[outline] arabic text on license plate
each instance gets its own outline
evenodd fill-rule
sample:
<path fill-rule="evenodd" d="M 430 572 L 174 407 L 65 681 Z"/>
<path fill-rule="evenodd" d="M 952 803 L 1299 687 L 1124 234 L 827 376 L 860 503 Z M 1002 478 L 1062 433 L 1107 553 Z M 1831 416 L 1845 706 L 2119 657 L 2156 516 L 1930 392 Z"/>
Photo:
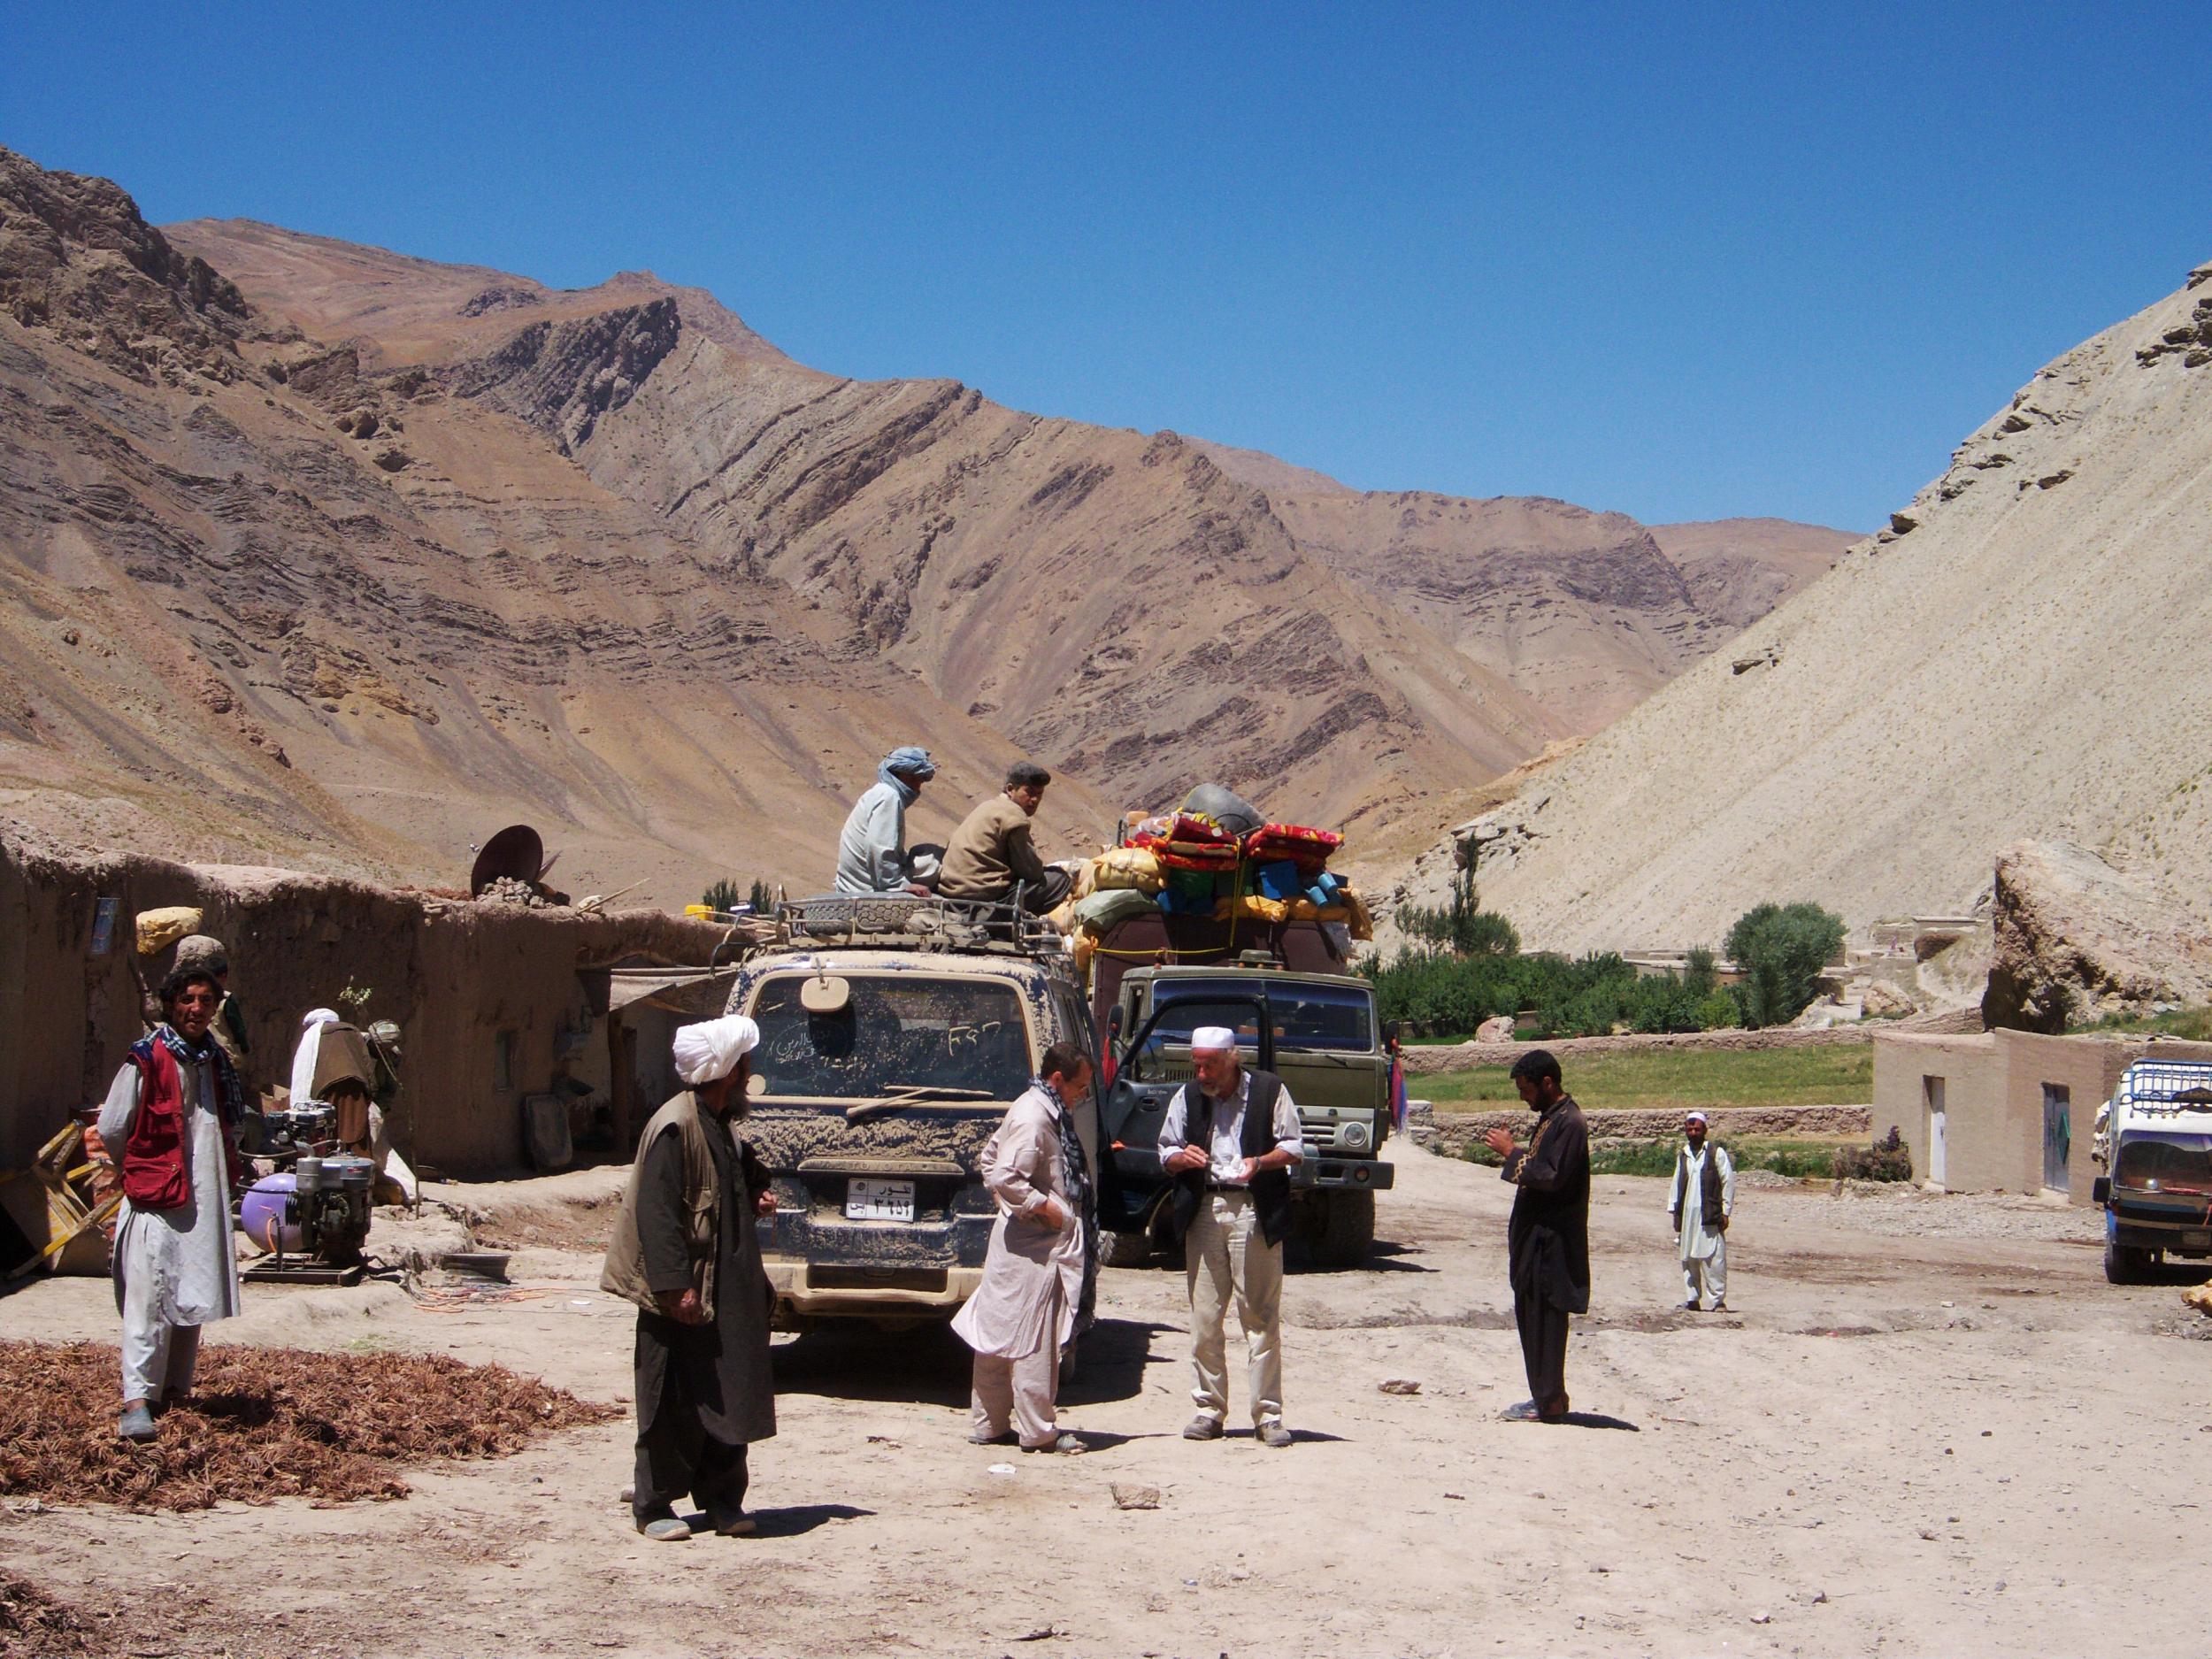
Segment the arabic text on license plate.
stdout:
<path fill-rule="evenodd" d="M 912 1180 L 887 1179 L 849 1177 L 845 1212 L 848 1219 L 914 1220 L 915 1186 Z"/>
<path fill-rule="evenodd" d="M 2182 1248 L 2193 1249 L 2212 1248 L 2212 1230 L 2198 1230 L 2194 1231 L 2184 1231 L 2181 1236 Z"/>

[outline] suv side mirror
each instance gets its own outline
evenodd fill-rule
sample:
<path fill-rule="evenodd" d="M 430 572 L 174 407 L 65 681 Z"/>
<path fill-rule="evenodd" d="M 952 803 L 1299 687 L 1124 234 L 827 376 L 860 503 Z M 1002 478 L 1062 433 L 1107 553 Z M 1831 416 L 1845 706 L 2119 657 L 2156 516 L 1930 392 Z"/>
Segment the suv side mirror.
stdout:
<path fill-rule="evenodd" d="M 2109 1203 L 2111 1194 L 2111 1181 L 2109 1177 L 2101 1176 L 2093 1179 L 2092 1193 L 2093 1203 L 2101 1207 Z"/>

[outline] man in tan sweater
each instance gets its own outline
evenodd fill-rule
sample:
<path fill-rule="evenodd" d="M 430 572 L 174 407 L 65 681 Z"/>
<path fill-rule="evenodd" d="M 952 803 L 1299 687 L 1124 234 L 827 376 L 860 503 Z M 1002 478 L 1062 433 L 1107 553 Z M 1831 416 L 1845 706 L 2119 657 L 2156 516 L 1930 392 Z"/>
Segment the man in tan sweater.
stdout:
<path fill-rule="evenodd" d="M 1044 767 L 1025 760 L 1010 768 L 1003 790 L 977 805 L 957 828 L 946 849 L 936 890 L 941 896 L 971 902 L 995 902 L 1009 900 L 1017 883 L 1021 884 L 1024 908 L 1037 915 L 1051 911 L 1067 897 L 1073 881 L 1068 871 L 1044 864 L 1033 847 L 1031 821 L 1040 806 L 1051 775 Z"/>

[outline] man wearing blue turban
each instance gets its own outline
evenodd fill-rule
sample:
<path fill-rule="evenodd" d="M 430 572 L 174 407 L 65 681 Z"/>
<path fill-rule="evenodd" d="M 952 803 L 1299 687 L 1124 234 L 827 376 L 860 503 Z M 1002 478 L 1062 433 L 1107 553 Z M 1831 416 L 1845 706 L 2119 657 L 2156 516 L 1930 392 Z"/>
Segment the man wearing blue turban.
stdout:
<path fill-rule="evenodd" d="M 927 889 L 911 881 L 906 866 L 904 815 L 937 770 L 926 749 L 907 745 L 892 750 L 877 767 L 878 781 L 860 796 L 845 822 L 841 836 L 834 890 L 849 895 L 926 893 Z"/>

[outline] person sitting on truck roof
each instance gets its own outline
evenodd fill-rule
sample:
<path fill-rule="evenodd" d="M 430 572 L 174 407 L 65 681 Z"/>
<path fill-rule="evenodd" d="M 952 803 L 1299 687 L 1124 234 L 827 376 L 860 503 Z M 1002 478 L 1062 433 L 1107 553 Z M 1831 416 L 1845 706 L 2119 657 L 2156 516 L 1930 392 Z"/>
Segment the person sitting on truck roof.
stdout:
<path fill-rule="evenodd" d="M 835 892 L 847 895 L 926 894 L 929 889 L 910 879 L 906 861 L 904 816 L 937 771 L 926 749 L 914 745 L 895 749 L 877 767 L 877 782 L 859 796 L 841 830 L 835 879 Z"/>
<path fill-rule="evenodd" d="M 980 1445 L 1018 1443 L 1030 1452 L 1079 1453 L 1084 1442 L 1056 1425 L 1056 1393 L 1061 1352 L 1073 1333 L 1086 1267 L 1089 1172 L 1070 1110 L 1090 1092 L 1091 1063 L 1071 1042 L 1048 1046 L 1029 1088 L 1013 1103 L 978 1160 L 982 1179 L 999 1205 L 980 1284 L 952 1323 L 954 1331 L 974 1350 L 970 1441 Z"/>
<path fill-rule="evenodd" d="M 1004 902 L 1019 884 L 1025 909 L 1034 914 L 1048 913 L 1069 896 L 1073 877 L 1065 869 L 1044 864 L 1033 846 L 1031 824 L 1052 776 L 1043 766 L 1024 760 L 1009 768 L 1003 791 L 978 804 L 960 825 L 947 847 L 936 888 L 940 896 L 980 902 Z"/>
<path fill-rule="evenodd" d="M 1279 1077 L 1240 1067 L 1235 1033 L 1225 1026 L 1200 1026 L 1189 1039 L 1196 1079 L 1181 1087 L 1168 1105 L 1158 1143 L 1163 1167 L 1174 1178 L 1173 1225 L 1183 1239 L 1191 1310 L 1196 1418 L 1182 1431 L 1187 1440 L 1220 1439 L 1227 1409 L 1225 1321 L 1233 1293 L 1247 1340 L 1250 1402 L 1256 1437 L 1271 1448 L 1288 1447 L 1293 1438 L 1283 1424 L 1280 1327 L 1283 1244 L 1291 1219 L 1290 1171 L 1303 1157 L 1302 1130 L 1295 1105 Z"/>

